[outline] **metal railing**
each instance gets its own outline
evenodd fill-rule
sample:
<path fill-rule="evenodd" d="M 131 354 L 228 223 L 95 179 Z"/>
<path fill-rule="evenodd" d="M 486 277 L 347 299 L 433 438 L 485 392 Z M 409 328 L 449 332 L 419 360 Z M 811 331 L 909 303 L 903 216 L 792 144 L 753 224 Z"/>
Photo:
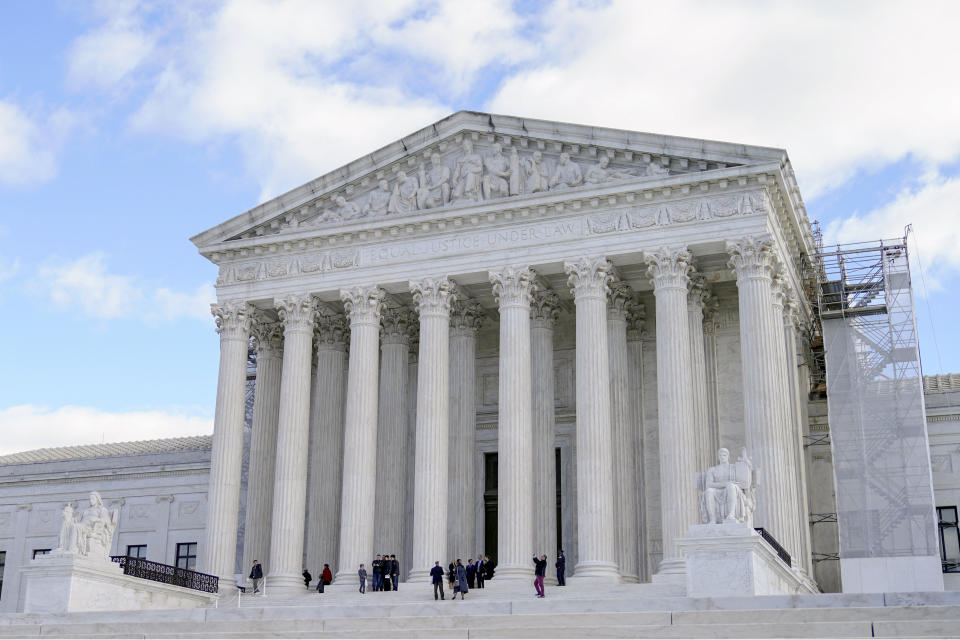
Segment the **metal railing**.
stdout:
<path fill-rule="evenodd" d="M 780 558 L 780 559 L 784 561 L 787 566 L 792 566 L 791 556 L 768 531 L 761 527 L 758 527 L 754 530 L 770 545 Z"/>
<path fill-rule="evenodd" d="M 219 591 L 219 577 L 173 566 L 128 556 L 112 556 L 111 560 L 119 564 L 123 570 L 124 574 L 134 577 L 215 594 Z"/>

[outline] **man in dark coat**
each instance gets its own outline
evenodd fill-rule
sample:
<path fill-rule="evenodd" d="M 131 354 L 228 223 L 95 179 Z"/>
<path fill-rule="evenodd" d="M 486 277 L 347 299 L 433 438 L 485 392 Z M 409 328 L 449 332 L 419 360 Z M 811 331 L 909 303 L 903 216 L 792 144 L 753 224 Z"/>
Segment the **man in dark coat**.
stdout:
<path fill-rule="evenodd" d="M 253 593 L 259 593 L 259 586 L 263 578 L 263 574 L 262 567 L 258 560 L 254 560 L 252 568 L 249 577 L 252 581 L 253 585 Z"/>
<path fill-rule="evenodd" d="M 383 578 L 383 569 L 381 555 L 378 554 L 372 564 L 372 589 L 374 592 L 381 590 Z"/>
<path fill-rule="evenodd" d="M 565 586 L 565 558 L 564 551 L 561 549 L 556 562 L 556 568 L 557 574 L 558 586 Z"/>
<path fill-rule="evenodd" d="M 475 588 L 475 578 L 477 570 L 472 558 L 467 561 L 468 562 L 466 566 L 466 578 L 468 586 L 471 589 Z"/>
<path fill-rule="evenodd" d="M 535 564 L 535 576 L 534 585 L 537 592 L 537 598 L 545 598 L 544 586 L 543 582 L 544 580 L 547 555 L 543 555 L 538 560 L 537 556 L 532 556 Z"/>
<path fill-rule="evenodd" d="M 303 571 L 302 575 L 305 583 L 305 588 L 309 589 L 309 586 L 312 579 L 312 576 L 309 571 L 305 568 Z"/>
<path fill-rule="evenodd" d="M 439 561 L 436 561 L 434 566 L 430 571 L 435 600 L 438 599 L 437 595 L 439 590 L 439 599 L 441 600 L 445 599 L 444 595 L 443 582 L 444 572 Z"/>
<path fill-rule="evenodd" d="M 478 557 L 475 566 L 475 576 L 477 587 L 481 589 L 484 588 L 484 582 L 486 569 L 484 563 L 482 554 L 478 554 Z"/>
<path fill-rule="evenodd" d="M 390 559 L 390 573 L 393 591 L 398 591 L 399 575 L 399 564 L 394 554 L 391 554 Z"/>

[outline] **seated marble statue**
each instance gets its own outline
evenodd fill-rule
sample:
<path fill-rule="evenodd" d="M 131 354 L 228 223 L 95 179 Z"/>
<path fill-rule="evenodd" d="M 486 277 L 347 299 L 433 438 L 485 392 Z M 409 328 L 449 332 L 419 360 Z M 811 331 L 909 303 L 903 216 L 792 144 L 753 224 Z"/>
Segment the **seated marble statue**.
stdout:
<path fill-rule="evenodd" d="M 737 522 L 752 525 L 755 505 L 754 494 L 755 487 L 753 466 L 744 448 L 741 456 L 736 463 L 729 463 L 729 449 L 721 448 L 718 452 L 719 464 L 708 469 L 702 476 L 700 507 L 700 518 L 702 524 L 717 524 Z"/>
<path fill-rule="evenodd" d="M 64 520 L 61 528 L 59 544 L 53 555 L 68 553 L 80 556 L 109 559 L 110 549 L 119 518 L 118 510 L 110 510 L 105 507 L 99 493 L 95 491 L 89 494 L 90 506 L 84 509 L 78 521 L 72 506 L 68 505 L 63 510 Z"/>

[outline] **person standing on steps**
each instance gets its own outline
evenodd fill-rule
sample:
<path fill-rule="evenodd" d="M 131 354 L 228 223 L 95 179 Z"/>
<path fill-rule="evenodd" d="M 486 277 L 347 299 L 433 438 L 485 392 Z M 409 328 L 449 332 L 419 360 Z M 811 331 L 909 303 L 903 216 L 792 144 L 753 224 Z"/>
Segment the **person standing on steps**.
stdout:
<path fill-rule="evenodd" d="M 535 564 L 535 575 L 534 586 L 536 590 L 538 598 L 545 598 L 544 584 L 544 580 L 547 556 L 544 554 L 539 559 L 534 554 L 533 561 Z"/>
<path fill-rule="evenodd" d="M 444 594 L 443 583 L 444 572 L 440 564 L 440 561 L 436 561 L 435 566 L 431 568 L 430 572 L 435 600 L 437 600 L 438 590 L 439 592 L 439 600 L 445 600 Z"/>
<path fill-rule="evenodd" d="M 393 591 L 398 591 L 399 573 L 399 564 L 394 554 L 391 554 L 390 559 L 390 573 L 393 589 Z"/>
<path fill-rule="evenodd" d="M 466 573 L 464 565 L 462 563 L 461 559 L 456 559 L 455 576 L 454 599 L 456 599 L 456 594 L 459 592 L 463 601 L 464 595 L 469 590 L 466 578 Z"/>
<path fill-rule="evenodd" d="M 363 563 L 361 563 L 358 572 L 359 580 L 360 582 L 359 593 L 363 594 L 365 593 L 365 589 L 367 577 L 367 572 L 365 568 Z"/>
<path fill-rule="evenodd" d="M 558 586 L 565 586 L 565 558 L 564 551 L 561 549 L 557 558 L 556 565 L 557 574 Z"/>
<path fill-rule="evenodd" d="M 476 567 L 476 580 L 477 588 L 482 589 L 484 588 L 485 573 L 486 569 L 484 563 L 482 554 L 478 554 L 478 556 L 475 567 Z"/>
<path fill-rule="evenodd" d="M 325 586 L 330 585 L 332 581 L 333 577 L 332 572 L 330 569 L 329 564 L 324 564 L 324 567 L 321 576 L 323 582 Z"/>
<path fill-rule="evenodd" d="M 466 567 L 466 575 L 468 587 L 469 589 L 473 589 L 475 584 L 476 571 L 476 567 L 472 558 L 468 560 Z"/>
<path fill-rule="evenodd" d="M 253 593 L 258 593 L 260 584 L 263 578 L 263 574 L 262 567 L 258 560 L 254 560 L 249 577 L 252 581 L 253 587 Z"/>
<path fill-rule="evenodd" d="M 305 588 L 309 590 L 309 585 L 312 579 L 312 576 L 306 567 L 303 571 L 302 575 L 305 583 Z"/>
<path fill-rule="evenodd" d="M 372 564 L 372 590 L 375 592 L 381 590 L 383 578 L 383 564 L 381 559 L 381 555 L 378 554 Z"/>

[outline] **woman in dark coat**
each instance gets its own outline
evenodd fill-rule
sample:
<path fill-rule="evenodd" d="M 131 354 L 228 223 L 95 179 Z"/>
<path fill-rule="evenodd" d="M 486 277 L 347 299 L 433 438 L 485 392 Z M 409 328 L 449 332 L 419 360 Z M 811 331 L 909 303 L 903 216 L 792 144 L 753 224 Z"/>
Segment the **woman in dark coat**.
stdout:
<path fill-rule="evenodd" d="M 464 565 L 462 563 L 461 559 L 457 559 L 456 563 L 455 572 L 456 580 L 454 590 L 454 600 L 457 593 L 460 593 L 462 601 L 464 598 L 464 594 L 469 590 L 466 578 L 466 573 Z"/>

